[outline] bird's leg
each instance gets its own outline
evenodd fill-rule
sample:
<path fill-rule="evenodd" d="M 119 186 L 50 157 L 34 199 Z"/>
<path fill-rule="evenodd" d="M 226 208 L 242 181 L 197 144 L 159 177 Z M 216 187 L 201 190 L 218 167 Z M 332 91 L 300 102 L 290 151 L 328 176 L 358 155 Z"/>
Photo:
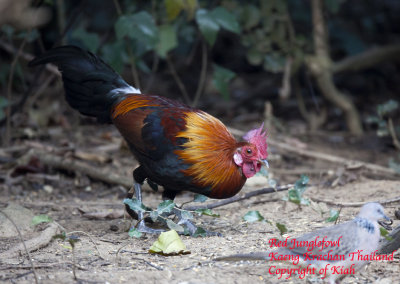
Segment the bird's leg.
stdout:
<path fill-rule="evenodd" d="M 189 220 L 184 218 L 182 218 L 182 210 L 176 207 L 172 209 L 172 213 L 175 214 L 178 218 L 178 224 L 181 225 L 185 225 L 190 235 L 192 236 L 197 232 L 198 228 L 198 227 Z M 163 200 L 174 200 L 175 196 L 176 196 L 176 192 L 171 190 L 165 189 L 162 196 Z M 205 230 L 207 236 L 222 236 L 221 234 L 217 232 L 213 232 Z"/>
<path fill-rule="evenodd" d="M 136 168 L 133 173 L 134 181 L 135 198 L 138 200 L 141 204 L 142 202 L 141 184 L 143 184 L 145 178 L 145 174 L 143 169 L 140 167 Z M 138 211 L 137 214 L 139 223 L 136 228 L 137 228 L 137 230 L 143 233 L 157 234 L 166 231 L 161 229 L 156 229 L 150 228 L 145 225 L 144 215 L 144 211 Z"/>

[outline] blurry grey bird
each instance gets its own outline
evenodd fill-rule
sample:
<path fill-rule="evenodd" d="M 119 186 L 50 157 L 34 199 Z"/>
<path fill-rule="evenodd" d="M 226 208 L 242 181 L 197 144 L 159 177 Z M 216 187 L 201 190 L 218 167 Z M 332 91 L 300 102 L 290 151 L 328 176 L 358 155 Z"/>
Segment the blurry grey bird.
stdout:
<path fill-rule="evenodd" d="M 391 222 L 391 219 L 385 215 L 382 205 L 378 203 L 367 203 L 361 209 L 357 217 L 350 221 L 320 229 L 310 233 L 305 234 L 299 237 L 288 239 L 286 246 L 271 251 L 245 254 L 239 254 L 217 258 L 218 261 L 228 260 L 232 261 L 247 260 L 288 261 L 294 264 L 304 267 L 315 267 L 316 274 L 324 267 L 329 283 L 337 283 L 346 276 L 360 269 L 369 262 L 372 256 L 378 249 L 380 237 L 379 220 L 385 219 Z M 370 258 L 368 260 L 364 259 L 366 255 Z M 326 242 L 321 243 L 322 239 Z"/>

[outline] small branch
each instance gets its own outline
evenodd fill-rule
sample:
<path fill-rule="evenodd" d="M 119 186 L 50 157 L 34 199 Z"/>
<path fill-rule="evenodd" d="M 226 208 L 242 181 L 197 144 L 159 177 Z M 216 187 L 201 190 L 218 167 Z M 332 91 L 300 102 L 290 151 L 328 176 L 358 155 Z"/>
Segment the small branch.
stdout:
<path fill-rule="evenodd" d="M 122 10 L 118 0 L 113 0 L 114 5 L 116 9 L 118 15 L 122 15 Z"/>
<path fill-rule="evenodd" d="M 155 73 L 157 72 L 159 65 L 160 60 L 158 54 L 155 52 L 153 52 L 153 60 L 150 77 L 146 84 L 146 85 L 143 91 L 144 94 L 147 94 L 150 88 L 153 84 L 154 79 L 155 77 Z"/>
<path fill-rule="evenodd" d="M 66 20 L 65 5 L 64 0 L 57 0 L 56 2 L 57 18 L 57 19 L 59 34 L 63 34 L 66 28 Z M 65 45 L 66 44 L 66 40 L 65 37 L 62 37 L 61 40 L 61 45 Z"/>
<path fill-rule="evenodd" d="M 375 47 L 353 56 L 348 57 L 338 62 L 334 63 L 331 69 L 333 73 L 337 73 L 349 71 L 357 71 L 372 67 L 380 63 L 385 61 L 398 59 L 400 56 L 400 44 L 395 44 L 379 47 Z"/>
<path fill-rule="evenodd" d="M 302 95 L 301 92 L 300 86 L 297 78 L 296 77 L 294 84 L 294 91 L 298 104 L 298 108 L 302 117 L 306 120 L 311 131 L 311 132 L 316 131 L 319 127 L 325 123 L 327 116 L 327 112 L 325 108 L 319 111 L 319 115 L 315 112 L 308 110 L 305 103 Z M 319 110 L 318 106 L 317 107 Z"/>
<path fill-rule="evenodd" d="M 54 223 L 50 223 L 48 227 L 44 230 L 42 231 L 40 235 L 34 238 L 28 240 L 24 242 L 20 245 L 18 245 L 8 250 L 1 253 L 0 254 L 0 259 L 4 260 L 5 259 L 9 259 L 18 256 L 21 252 L 22 251 L 31 252 L 39 249 L 49 244 L 56 233 L 58 229 L 58 225 Z M 4 215 L 4 212 L 0 212 L 3 213 Z"/>
<path fill-rule="evenodd" d="M 105 260 L 107 259 L 103 257 L 100 252 L 97 245 L 94 240 L 92 236 L 90 234 L 83 231 L 73 231 L 71 232 L 66 233 L 66 235 L 78 234 L 82 234 L 88 237 L 95 247 L 96 250 L 100 258 L 100 259 Z"/>
<path fill-rule="evenodd" d="M 170 71 L 184 98 L 186 104 L 190 104 L 190 99 L 187 91 L 185 85 L 184 85 L 176 71 L 176 70 L 171 60 L 169 55 L 166 56 L 166 61 L 170 70 Z"/>
<path fill-rule="evenodd" d="M 14 57 L 13 61 L 11 63 L 10 70 L 7 87 L 7 100 L 8 102 L 6 108 L 6 131 L 4 141 L 3 141 L 5 146 L 9 146 L 9 145 L 11 138 L 11 111 L 12 83 L 13 81 L 15 68 L 21 53 L 27 41 L 27 38 L 30 34 L 31 30 L 30 29 L 22 42 Z"/>
<path fill-rule="evenodd" d="M 131 48 L 127 47 L 127 49 L 129 57 L 131 68 L 132 75 L 133 77 L 135 87 L 139 89 L 140 90 L 141 88 L 139 76 L 136 66 L 135 59 L 135 57 Z"/>
<path fill-rule="evenodd" d="M 312 8 L 313 34 L 314 32 L 314 48 L 317 56 L 328 58 L 329 56 L 329 50 L 327 42 L 327 32 L 325 26 L 325 22 L 323 16 L 323 9 L 321 0 L 312 0 L 311 4 Z"/>
<path fill-rule="evenodd" d="M 207 69 L 208 56 L 207 49 L 207 45 L 203 39 L 202 44 L 202 66 L 200 74 L 199 82 L 192 105 L 194 107 L 196 107 L 200 98 L 200 97 L 203 92 L 205 85 L 206 81 Z"/>
<path fill-rule="evenodd" d="M 12 218 L 9 217 L 4 211 L 0 210 L 0 213 L 4 215 L 13 225 L 18 233 L 20 239 L 22 244 L 23 250 L 25 250 L 29 262 L 33 273 L 34 274 L 35 282 L 37 284 L 39 284 L 38 276 L 35 269 L 32 259 L 26 244 L 18 227 Z M 18 246 L 1 253 L 0 255 L 0 259 L 2 260 L 7 259 L 14 257 L 14 255 L 15 251 L 16 251 L 20 252 L 22 249 L 17 250 L 17 248 L 21 247 L 22 246 Z"/>
<path fill-rule="evenodd" d="M 132 49 L 127 46 L 127 50 L 129 58 L 131 70 L 132 75 L 135 87 L 141 90 L 141 87 L 139 75 L 137 68 L 136 69 L 135 57 L 133 53 Z M 122 10 L 118 0 L 113 0 L 114 5 L 117 12 L 118 16 L 121 16 L 122 14 Z"/>
<path fill-rule="evenodd" d="M 133 259 L 141 261 L 150 266 L 160 271 L 163 271 L 164 270 L 163 267 L 156 265 L 144 259 L 136 257 L 133 257 L 129 259 Z"/>
<path fill-rule="evenodd" d="M 287 185 L 279 186 L 275 188 L 264 188 L 246 193 L 247 194 L 236 195 L 230 198 L 222 200 L 212 203 L 205 205 L 191 206 L 184 208 L 184 210 L 193 211 L 197 210 L 198 209 L 212 209 L 243 200 L 248 199 L 252 197 L 264 194 L 268 194 L 288 190 L 293 187 L 292 183 Z"/>
<path fill-rule="evenodd" d="M 367 163 L 362 161 L 356 160 L 352 160 L 332 155 L 325 153 L 313 151 L 292 146 L 288 144 L 271 140 L 269 138 L 269 144 L 286 152 L 286 151 L 293 152 L 302 156 L 322 160 L 328 161 L 334 163 L 345 165 L 358 165 L 374 172 L 379 172 L 384 174 L 388 174 L 392 176 L 399 176 L 400 174 L 395 171 L 395 170 L 375 164 Z"/>
<path fill-rule="evenodd" d="M 48 166 L 54 167 L 56 168 L 84 174 L 92 178 L 111 184 L 115 184 L 123 186 L 129 189 L 132 185 L 132 181 L 128 178 L 119 175 L 114 173 L 110 173 L 109 170 L 103 169 L 99 169 L 88 164 L 77 161 L 56 156 L 51 154 L 35 151 L 27 154 L 28 157 L 37 156 L 42 163 Z"/>
<path fill-rule="evenodd" d="M 52 74 L 51 75 L 46 77 L 46 78 L 40 85 L 36 91 L 31 95 L 25 97 L 27 98 L 20 103 L 21 105 L 25 105 L 25 109 L 29 110 L 32 109 L 32 106 L 37 99 L 48 87 L 53 80 L 54 80 L 55 76 L 56 75 Z M 26 100 L 27 101 L 29 102 L 26 103 Z"/>
<path fill-rule="evenodd" d="M 1 48 L 11 54 L 14 54 L 18 52 L 12 45 L 1 40 L 0 41 L 0 48 Z M 58 76 L 62 76 L 61 75 L 56 66 L 52 64 L 46 64 L 45 66 L 46 70 Z M 20 54 L 20 56 L 19 57 L 27 61 L 30 61 L 34 59 L 34 57 L 32 54 L 24 52 L 21 49 Z"/>
<path fill-rule="evenodd" d="M 284 69 L 284 71 L 282 79 L 282 86 L 279 90 L 279 98 L 282 100 L 287 100 L 289 97 L 291 93 L 291 89 L 290 80 L 291 78 L 293 58 L 289 56 L 290 57 L 287 57 Z"/>
<path fill-rule="evenodd" d="M 320 198 L 310 197 L 313 201 L 325 203 L 329 205 L 341 207 L 361 207 L 367 203 L 370 202 L 374 202 L 382 204 L 380 205 L 385 205 L 393 203 L 400 202 L 400 196 L 391 199 L 376 201 L 355 202 L 351 203 L 345 203 L 347 202 L 342 203 L 333 201 L 318 199 Z"/>

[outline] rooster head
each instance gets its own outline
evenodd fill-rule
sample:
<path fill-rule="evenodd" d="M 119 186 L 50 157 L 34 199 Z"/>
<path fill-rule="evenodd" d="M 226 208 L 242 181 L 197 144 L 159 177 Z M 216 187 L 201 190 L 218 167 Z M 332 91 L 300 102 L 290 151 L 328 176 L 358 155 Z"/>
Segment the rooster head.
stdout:
<path fill-rule="evenodd" d="M 258 128 L 251 130 L 244 135 L 243 138 L 246 142 L 240 144 L 241 146 L 237 148 L 233 158 L 236 165 L 242 168 L 243 173 L 246 178 L 250 178 L 260 171 L 263 165 L 269 167 L 267 159 L 268 155 L 267 151 L 266 132 L 263 132 L 263 123 L 260 128 Z"/>

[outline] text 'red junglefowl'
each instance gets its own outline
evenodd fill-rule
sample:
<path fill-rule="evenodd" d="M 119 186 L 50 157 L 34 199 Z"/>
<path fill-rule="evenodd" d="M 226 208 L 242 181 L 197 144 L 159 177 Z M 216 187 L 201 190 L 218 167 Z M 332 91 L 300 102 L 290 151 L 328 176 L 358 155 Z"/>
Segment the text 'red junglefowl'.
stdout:
<path fill-rule="evenodd" d="M 141 165 L 134 170 L 135 196 L 141 201 L 141 185 L 146 179 L 164 187 L 163 198 L 173 200 L 179 191 L 190 191 L 213 198 L 222 199 L 231 197 L 240 191 L 246 180 L 256 174 L 263 165 L 267 165 L 267 150 L 266 135 L 262 127 L 249 131 L 241 143 L 236 140 L 221 121 L 207 113 L 164 97 L 143 94 L 137 89 L 128 84 L 110 67 L 97 56 L 74 46 L 62 46 L 49 51 L 30 62 L 30 66 L 48 63 L 54 63 L 61 71 L 67 102 L 82 114 L 95 117 L 101 122 L 113 123 L 127 142 L 133 154 Z M 139 211 L 139 230 L 146 232 L 154 232 L 150 228 L 146 227 L 143 220 L 143 213 Z"/>

